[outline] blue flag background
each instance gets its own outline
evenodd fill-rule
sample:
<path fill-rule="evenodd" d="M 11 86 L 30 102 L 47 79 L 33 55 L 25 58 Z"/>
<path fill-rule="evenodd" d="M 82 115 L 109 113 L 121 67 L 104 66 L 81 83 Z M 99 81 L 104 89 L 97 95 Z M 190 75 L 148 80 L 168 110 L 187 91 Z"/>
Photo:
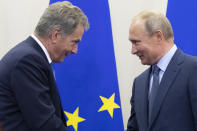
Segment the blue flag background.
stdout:
<path fill-rule="evenodd" d="M 79 44 L 78 54 L 67 57 L 63 63 L 59 64 L 54 64 L 53 66 L 55 70 L 56 79 L 59 90 L 62 103 L 67 119 L 67 124 L 70 131 L 74 130 L 77 131 L 124 131 L 123 122 L 121 108 L 120 97 L 119 93 L 115 59 L 113 43 L 110 17 L 108 1 L 106 0 L 82 0 L 78 1 L 72 0 L 68 0 L 72 3 L 80 7 L 88 17 L 90 24 L 90 29 L 86 32 L 85 32 L 82 40 Z M 50 3 L 51 4 L 58 0 L 51 0 Z"/>
<path fill-rule="evenodd" d="M 197 43 L 196 39 L 197 35 L 197 13 L 197 7 L 196 9 L 197 1 L 195 0 L 178 0 L 180 1 L 174 0 L 168 0 L 167 12 L 167 16 L 171 22 L 173 28 L 175 40 L 176 45 L 180 48 L 186 53 L 190 54 L 191 55 L 197 56 Z"/>

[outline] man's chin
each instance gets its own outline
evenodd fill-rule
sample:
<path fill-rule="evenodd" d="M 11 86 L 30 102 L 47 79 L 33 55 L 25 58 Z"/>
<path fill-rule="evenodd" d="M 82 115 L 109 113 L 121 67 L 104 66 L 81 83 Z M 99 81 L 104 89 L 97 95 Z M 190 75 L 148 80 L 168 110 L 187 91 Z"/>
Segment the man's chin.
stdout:
<path fill-rule="evenodd" d="M 147 64 L 141 61 L 142 66 L 143 65 L 145 65 Z"/>
<path fill-rule="evenodd" d="M 141 59 L 139 60 L 141 60 L 141 64 L 143 65 L 147 65 L 149 64 L 145 61 Z"/>
<path fill-rule="evenodd" d="M 149 62 L 143 61 L 141 59 L 141 64 L 144 65 L 153 65 Z"/>
<path fill-rule="evenodd" d="M 61 59 L 52 60 L 54 61 L 52 62 L 59 63 L 60 63 L 64 61 L 65 57 Z"/>

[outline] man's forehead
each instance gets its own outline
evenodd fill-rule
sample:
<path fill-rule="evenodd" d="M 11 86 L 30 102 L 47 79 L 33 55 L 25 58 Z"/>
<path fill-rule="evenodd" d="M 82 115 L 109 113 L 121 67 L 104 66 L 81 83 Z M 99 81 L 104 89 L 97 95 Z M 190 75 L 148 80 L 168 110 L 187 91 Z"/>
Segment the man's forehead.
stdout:
<path fill-rule="evenodd" d="M 136 27 L 140 27 L 143 28 L 144 26 L 145 21 L 141 19 L 137 19 L 133 20 L 130 26 L 132 28 Z"/>

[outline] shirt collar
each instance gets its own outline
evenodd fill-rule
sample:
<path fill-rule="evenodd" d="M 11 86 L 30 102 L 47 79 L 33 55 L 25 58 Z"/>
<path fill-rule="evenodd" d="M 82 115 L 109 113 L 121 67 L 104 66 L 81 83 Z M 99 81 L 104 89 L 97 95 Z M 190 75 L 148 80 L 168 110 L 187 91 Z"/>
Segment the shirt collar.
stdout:
<path fill-rule="evenodd" d="M 161 58 L 157 64 L 158 68 L 159 67 L 164 73 L 170 61 L 175 53 L 177 49 L 177 46 L 175 45 Z"/>
<path fill-rule="evenodd" d="M 47 50 L 39 39 L 33 34 L 31 34 L 31 36 L 38 44 L 44 52 L 46 56 L 49 63 L 50 65 L 52 63 L 52 59 L 51 59 Z"/>

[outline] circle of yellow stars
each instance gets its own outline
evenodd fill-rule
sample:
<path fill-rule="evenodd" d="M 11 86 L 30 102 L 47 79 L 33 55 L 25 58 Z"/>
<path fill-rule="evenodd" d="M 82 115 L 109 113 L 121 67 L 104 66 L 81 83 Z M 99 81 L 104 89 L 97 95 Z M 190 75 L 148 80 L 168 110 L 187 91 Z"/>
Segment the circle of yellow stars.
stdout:
<path fill-rule="evenodd" d="M 114 109 L 120 108 L 120 106 L 114 102 L 115 98 L 115 93 L 113 93 L 111 97 L 107 98 L 106 98 L 102 96 L 100 96 L 101 101 L 102 99 L 103 104 L 98 111 L 99 112 L 104 111 L 108 111 L 109 115 L 110 113 L 111 118 L 113 118 L 113 113 Z M 77 107 L 75 111 L 72 113 L 71 113 L 64 111 L 64 112 L 68 119 L 67 122 L 67 126 L 73 126 L 74 130 L 77 131 L 78 129 L 78 123 L 85 121 L 86 119 L 83 118 L 79 116 L 79 107 Z"/>

